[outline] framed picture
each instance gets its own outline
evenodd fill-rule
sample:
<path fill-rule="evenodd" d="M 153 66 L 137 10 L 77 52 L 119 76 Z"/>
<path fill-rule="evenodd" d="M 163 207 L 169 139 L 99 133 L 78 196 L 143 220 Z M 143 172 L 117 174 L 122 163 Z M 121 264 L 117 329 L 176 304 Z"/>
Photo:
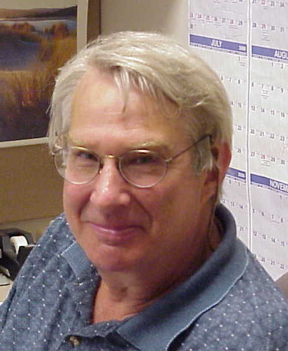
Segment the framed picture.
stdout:
<path fill-rule="evenodd" d="M 89 1 L 85 0 L 0 0 L 0 130 L 0 148 L 48 142 L 46 137 L 49 120 L 49 104 L 54 85 L 55 77 L 59 68 L 73 55 L 87 43 L 87 25 Z"/>

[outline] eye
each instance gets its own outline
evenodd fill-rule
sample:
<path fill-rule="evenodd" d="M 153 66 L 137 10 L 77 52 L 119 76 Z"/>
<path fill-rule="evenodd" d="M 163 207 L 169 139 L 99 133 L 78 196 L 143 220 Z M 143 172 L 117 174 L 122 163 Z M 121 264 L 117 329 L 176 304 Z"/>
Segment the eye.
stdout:
<path fill-rule="evenodd" d="M 127 163 L 131 166 L 151 166 L 159 164 L 159 161 L 160 159 L 158 154 L 150 152 L 148 152 L 142 153 L 138 152 L 136 153 L 132 153 L 128 156 Z"/>
<path fill-rule="evenodd" d="M 90 151 L 84 148 L 72 147 L 70 147 L 68 154 L 68 159 L 72 162 L 74 163 L 78 166 L 86 166 L 93 165 L 96 163 L 98 163 L 98 159 L 97 155 L 96 155 Z"/>
<path fill-rule="evenodd" d="M 91 160 L 95 159 L 95 156 L 91 153 L 87 151 L 79 150 L 77 150 L 74 155 L 75 157 L 87 160 Z"/>
<path fill-rule="evenodd" d="M 162 158 L 157 152 L 145 150 L 140 150 L 136 151 L 132 151 L 125 155 L 122 159 L 121 168 L 124 173 L 128 178 L 132 178 L 137 177 L 138 180 L 149 175 L 154 175 L 159 173 L 163 173 L 163 169 L 165 169 L 165 162 Z"/>

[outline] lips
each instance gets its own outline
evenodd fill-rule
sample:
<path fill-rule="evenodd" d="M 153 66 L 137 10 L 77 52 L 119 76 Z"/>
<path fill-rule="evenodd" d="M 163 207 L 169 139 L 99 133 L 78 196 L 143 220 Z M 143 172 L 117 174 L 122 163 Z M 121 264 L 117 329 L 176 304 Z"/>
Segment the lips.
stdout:
<path fill-rule="evenodd" d="M 97 236 L 98 240 L 103 242 L 109 245 L 119 245 L 131 242 L 134 238 L 140 235 L 143 230 L 142 226 L 136 225 L 110 225 L 112 224 L 106 225 L 98 224 L 90 222 L 88 223 L 92 229 L 92 233 Z"/>

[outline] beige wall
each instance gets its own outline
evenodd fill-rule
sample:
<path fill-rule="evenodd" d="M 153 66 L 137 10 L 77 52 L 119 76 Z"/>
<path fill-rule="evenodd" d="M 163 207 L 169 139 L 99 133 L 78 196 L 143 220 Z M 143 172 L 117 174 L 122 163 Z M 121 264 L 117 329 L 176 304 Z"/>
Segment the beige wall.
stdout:
<path fill-rule="evenodd" d="M 0 148 L 0 177 L 1 181 L 0 196 L 0 223 L 2 228 L 16 226 L 10 222 L 23 222 L 31 220 L 35 221 L 42 218 L 50 218 L 62 211 L 62 181 L 55 169 L 46 144 L 38 144 L 34 145 L 29 145 L 5 148 Z M 23 229 L 28 229 L 18 225 L 17 226 Z"/>
<path fill-rule="evenodd" d="M 129 30 L 154 31 L 159 31 L 175 37 L 181 43 L 186 46 L 188 42 L 188 0 L 101 0 L 101 32 L 105 34 L 117 31 Z"/>

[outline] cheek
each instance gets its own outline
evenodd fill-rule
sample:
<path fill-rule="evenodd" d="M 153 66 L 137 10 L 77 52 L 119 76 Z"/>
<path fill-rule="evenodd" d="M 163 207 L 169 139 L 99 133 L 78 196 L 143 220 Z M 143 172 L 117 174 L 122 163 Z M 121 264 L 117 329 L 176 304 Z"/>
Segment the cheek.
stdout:
<path fill-rule="evenodd" d="M 159 184 L 159 187 L 153 188 L 153 192 L 150 192 L 147 197 L 143 198 L 139 201 L 143 204 L 147 212 L 150 216 L 151 222 L 153 225 L 154 231 L 161 231 L 165 228 L 169 227 L 175 217 L 175 213 L 181 212 L 182 204 L 181 197 L 178 186 L 174 187 L 172 185 L 167 187 Z"/>
<path fill-rule="evenodd" d="M 178 223 L 178 226 L 182 221 L 189 222 L 189 217 L 192 222 L 197 217 L 199 213 L 205 205 L 206 201 L 204 200 L 203 193 L 203 185 L 201 181 L 195 180 L 191 181 L 191 179 L 183 177 L 181 181 L 176 184 L 170 185 L 162 195 L 161 201 L 158 205 L 159 211 L 159 216 L 166 217 L 166 221 L 165 225 L 169 225 L 172 221 Z"/>
<path fill-rule="evenodd" d="M 69 220 L 69 216 L 74 215 L 75 215 L 80 212 L 83 207 L 87 202 L 89 198 L 89 194 L 85 188 L 81 186 L 77 185 L 74 185 L 67 182 L 64 183 L 63 196 L 63 202 L 64 210 Z"/>

